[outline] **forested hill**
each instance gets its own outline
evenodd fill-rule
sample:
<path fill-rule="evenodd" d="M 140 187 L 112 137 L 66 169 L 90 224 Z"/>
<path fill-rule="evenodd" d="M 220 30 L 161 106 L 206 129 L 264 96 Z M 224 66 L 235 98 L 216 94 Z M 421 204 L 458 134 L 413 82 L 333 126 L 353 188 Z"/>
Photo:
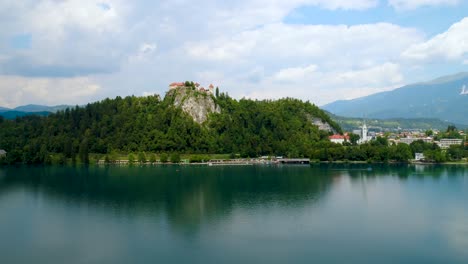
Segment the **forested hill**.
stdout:
<path fill-rule="evenodd" d="M 327 114 L 311 103 L 289 98 L 274 101 L 235 100 L 224 94 L 217 97 L 210 95 L 213 99 L 220 111 L 209 114 L 208 120 L 199 124 L 179 106 L 175 105 L 174 96 L 167 96 L 163 100 L 159 96 L 115 98 L 57 112 L 46 117 L 30 116 L 7 120 L 0 117 L 0 149 L 5 149 L 8 153 L 7 157 L 10 162 L 39 163 L 46 162 L 51 153 L 74 159 L 87 153 L 138 152 L 220 153 L 233 153 L 251 157 L 267 154 L 291 156 L 307 156 L 314 144 L 323 141 L 327 141 L 328 131 L 321 131 L 312 123 L 313 119 L 320 119 L 329 124 L 336 131 L 341 132 L 339 126 L 330 119 Z"/>

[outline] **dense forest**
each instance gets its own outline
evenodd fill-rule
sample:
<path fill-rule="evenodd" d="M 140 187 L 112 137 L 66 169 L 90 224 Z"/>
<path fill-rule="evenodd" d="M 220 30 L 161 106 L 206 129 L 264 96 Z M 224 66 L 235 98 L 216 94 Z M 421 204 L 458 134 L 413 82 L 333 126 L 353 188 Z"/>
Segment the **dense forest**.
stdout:
<path fill-rule="evenodd" d="M 61 160 L 70 160 L 88 163 L 89 153 L 99 154 L 143 152 L 156 153 L 219 153 L 234 154 L 244 157 L 254 157 L 268 154 L 300 157 L 306 156 L 317 142 L 328 141 L 329 132 L 321 131 L 309 121 L 311 117 L 319 118 L 331 125 L 337 132 L 341 132 L 340 128 L 321 110 L 313 104 L 294 99 L 289 99 L 256 101 L 247 99 L 235 100 L 222 92 L 218 97 L 212 97 L 222 110 L 221 113 L 213 113 L 207 122 L 201 125 L 195 123 L 191 117 L 173 104 L 173 98 L 169 96 L 162 100 L 159 96 L 137 97 L 131 96 L 123 98 L 107 99 L 81 107 L 77 107 L 60 111 L 47 117 L 33 116 L 20 117 L 13 120 L 0 119 L 0 149 L 4 149 L 8 152 L 7 163 L 43 163 L 50 162 L 51 157 L 59 156 Z"/>

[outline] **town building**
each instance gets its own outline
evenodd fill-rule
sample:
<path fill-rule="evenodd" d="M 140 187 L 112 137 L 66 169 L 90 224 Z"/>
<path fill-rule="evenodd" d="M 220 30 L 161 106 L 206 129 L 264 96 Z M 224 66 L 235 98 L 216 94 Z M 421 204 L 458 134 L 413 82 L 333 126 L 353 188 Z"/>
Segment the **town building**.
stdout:
<path fill-rule="evenodd" d="M 408 145 L 416 141 L 421 140 L 426 143 L 431 143 L 433 142 L 433 138 L 429 137 L 420 138 L 416 137 L 405 137 L 407 138 L 402 138 L 400 139 L 400 143 L 408 144 Z"/>
<path fill-rule="evenodd" d="M 415 161 L 420 161 L 425 159 L 425 157 L 423 153 L 415 153 Z"/>
<path fill-rule="evenodd" d="M 441 149 L 448 149 L 450 146 L 455 145 L 461 145 L 463 141 L 462 139 L 439 139 L 441 140 L 437 143 Z"/>
<path fill-rule="evenodd" d="M 366 143 L 371 140 L 371 137 L 369 137 L 368 132 L 368 128 L 365 122 L 364 122 L 362 127 L 361 128 L 360 133 L 358 134 L 360 137 L 359 144 L 363 144 Z"/>
<path fill-rule="evenodd" d="M 352 131 L 353 134 L 361 136 L 361 129 L 356 129 Z"/>
<path fill-rule="evenodd" d="M 343 135 L 335 134 L 336 135 L 329 136 L 329 140 L 333 143 L 343 144 L 345 142 L 349 142 L 349 136 L 347 134 Z"/>

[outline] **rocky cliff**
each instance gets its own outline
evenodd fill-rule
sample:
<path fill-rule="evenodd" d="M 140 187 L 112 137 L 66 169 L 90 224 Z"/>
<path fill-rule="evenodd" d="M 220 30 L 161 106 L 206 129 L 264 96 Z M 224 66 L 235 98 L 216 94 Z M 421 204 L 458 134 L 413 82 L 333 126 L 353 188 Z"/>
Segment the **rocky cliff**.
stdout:
<path fill-rule="evenodd" d="M 215 102 L 213 95 L 206 92 L 201 92 L 190 88 L 182 87 L 178 87 L 180 88 L 173 89 L 167 92 L 166 97 L 173 98 L 173 102 L 174 106 L 179 107 L 186 113 L 192 117 L 194 121 L 200 124 L 204 123 L 207 120 L 210 113 L 220 113 L 221 109 Z"/>

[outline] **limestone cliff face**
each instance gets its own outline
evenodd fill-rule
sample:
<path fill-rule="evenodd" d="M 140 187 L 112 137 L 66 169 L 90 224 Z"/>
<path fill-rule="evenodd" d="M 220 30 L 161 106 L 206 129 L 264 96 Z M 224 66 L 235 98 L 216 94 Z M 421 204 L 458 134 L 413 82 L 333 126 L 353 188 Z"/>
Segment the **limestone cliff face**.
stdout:
<path fill-rule="evenodd" d="M 314 118 L 312 122 L 314 125 L 318 126 L 319 129 L 324 131 L 331 132 L 335 132 L 333 128 L 326 122 L 325 122 L 318 118 Z"/>
<path fill-rule="evenodd" d="M 186 113 L 192 117 L 194 121 L 200 124 L 204 123 L 208 118 L 209 113 L 220 113 L 221 111 L 220 107 L 215 103 L 213 96 L 205 92 L 196 91 L 189 88 L 181 87 L 176 89 L 171 90 L 167 93 L 166 97 L 172 97 L 174 106 L 179 107 Z"/>
<path fill-rule="evenodd" d="M 328 123 L 319 118 L 313 116 L 309 114 L 306 114 L 307 118 L 312 124 L 316 125 L 319 129 L 320 130 L 329 132 L 336 133 L 335 129 Z"/>

